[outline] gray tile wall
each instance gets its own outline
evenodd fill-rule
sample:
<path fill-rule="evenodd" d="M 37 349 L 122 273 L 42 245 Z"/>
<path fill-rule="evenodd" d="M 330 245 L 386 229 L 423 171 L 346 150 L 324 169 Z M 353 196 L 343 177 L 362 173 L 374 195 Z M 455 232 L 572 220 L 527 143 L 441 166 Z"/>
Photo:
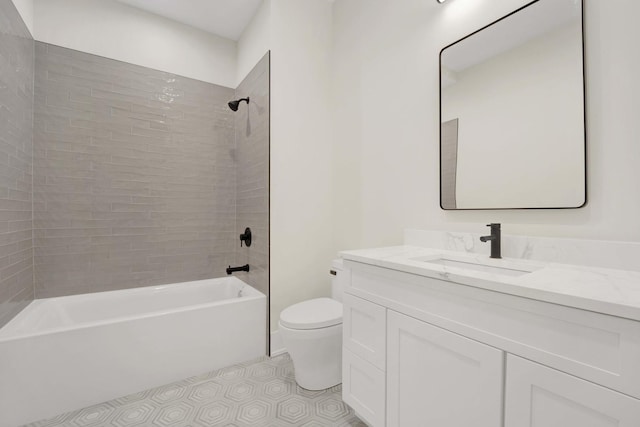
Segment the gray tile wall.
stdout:
<path fill-rule="evenodd" d="M 11 0 L 0 0 L 0 328 L 33 299 L 32 202 L 33 137 L 33 86 L 34 64 L 34 41 L 14 6 Z"/>
<path fill-rule="evenodd" d="M 38 298 L 186 281 L 223 276 L 228 264 L 233 264 L 238 238 L 236 226 L 236 157 L 234 137 L 234 115 L 225 105 L 235 94 L 231 89 L 43 43 L 36 43 L 34 187 L 34 215 L 35 291 Z"/>
<path fill-rule="evenodd" d="M 242 103 L 236 114 L 237 176 L 237 234 L 243 233 L 246 226 L 251 228 L 253 241 L 251 247 L 238 247 L 236 261 L 238 265 L 250 264 L 252 271 L 243 274 L 243 279 L 266 295 L 269 296 L 269 146 L 270 84 L 269 53 L 267 53 L 236 89 L 236 98 L 250 97 L 249 105 Z"/>

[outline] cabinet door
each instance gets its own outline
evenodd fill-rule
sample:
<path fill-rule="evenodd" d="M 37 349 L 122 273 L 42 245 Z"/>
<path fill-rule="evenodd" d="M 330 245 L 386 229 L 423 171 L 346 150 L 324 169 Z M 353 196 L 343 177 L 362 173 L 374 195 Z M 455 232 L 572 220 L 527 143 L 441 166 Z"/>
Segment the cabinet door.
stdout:
<path fill-rule="evenodd" d="M 386 336 L 386 309 L 381 306 L 348 294 L 344 294 L 343 299 L 343 348 L 351 350 L 354 354 L 371 363 L 381 370 L 385 370 Z"/>
<path fill-rule="evenodd" d="M 625 395 L 564 373 L 509 354 L 507 360 L 505 418 L 505 427 L 640 427 L 640 401 Z"/>
<path fill-rule="evenodd" d="M 387 427 L 498 427 L 502 426 L 504 353 L 499 350 L 407 316 L 388 310 L 387 339 Z"/>

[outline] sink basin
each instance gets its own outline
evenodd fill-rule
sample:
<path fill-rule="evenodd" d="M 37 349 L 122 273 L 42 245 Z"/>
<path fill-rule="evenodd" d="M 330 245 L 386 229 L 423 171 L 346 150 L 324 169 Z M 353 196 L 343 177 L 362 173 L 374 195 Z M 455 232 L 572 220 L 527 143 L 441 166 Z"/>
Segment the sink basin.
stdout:
<path fill-rule="evenodd" d="M 534 267 L 526 267 L 518 265 L 516 266 L 510 265 L 509 267 L 496 265 L 490 265 L 477 263 L 470 260 L 466 261 L 462 261 L 443 257 L 439 258 L 425 259 L 415 259 L 427 263 L 467 270 L 496 274 L 510 276 L 519 276 L 530 273 L 538 269 Z"/>

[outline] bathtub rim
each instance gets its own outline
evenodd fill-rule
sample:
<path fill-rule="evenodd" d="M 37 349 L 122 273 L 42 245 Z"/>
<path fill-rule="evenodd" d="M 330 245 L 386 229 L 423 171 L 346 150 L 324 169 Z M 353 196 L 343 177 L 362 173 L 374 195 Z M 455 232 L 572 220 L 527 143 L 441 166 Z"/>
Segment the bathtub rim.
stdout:
<path fill-rule="evenodd" d="M 54 335 L 76 330 L 80 330 L 137 320 L 169 315 L 182 312 L 201 310 L 217 306 L 230 304 L 241 301 L 250 301 L 262 299 L 267 299 L 266 295 L 237 277 L 219 277 L 193 281 L 140 287 L 72 295 L 37 299 L 32 301 L 0 329 L 0 344 L 16 340 L 32 338 L 47 335 Z M 151 289 L 158 290 L 214 280 L 230 280 L 239 282 L 250 290 L 248 295 L 240 297 L 230 298 L 199 304 L 182 306 L 170 309 L 156 310 L 134 315 L 123 316 L 96 321 L 85 322 L 26 333 L 7 332 L 12 324 L 17 319 L 31 306 L 40 305 L 44 302 L 70 298 L 77 298 L 103 294 L 124 293 L 143 293 Z"/>

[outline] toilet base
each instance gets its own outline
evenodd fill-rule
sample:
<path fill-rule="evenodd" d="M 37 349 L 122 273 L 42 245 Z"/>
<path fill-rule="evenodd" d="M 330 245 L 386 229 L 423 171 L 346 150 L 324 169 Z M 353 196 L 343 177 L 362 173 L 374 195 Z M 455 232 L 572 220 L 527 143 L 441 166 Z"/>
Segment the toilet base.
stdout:
<path fill-rule="evenodd" d="M 315 391 L 322 390 L 338 385 L 342 382 L 342 324 L 340 324 L 325 328 L 308 330 L 296 330 L 285 327 L 280 324 L 279 326 L 284 345 L 293 362 L 296 383 L 302 388 Z"/>

